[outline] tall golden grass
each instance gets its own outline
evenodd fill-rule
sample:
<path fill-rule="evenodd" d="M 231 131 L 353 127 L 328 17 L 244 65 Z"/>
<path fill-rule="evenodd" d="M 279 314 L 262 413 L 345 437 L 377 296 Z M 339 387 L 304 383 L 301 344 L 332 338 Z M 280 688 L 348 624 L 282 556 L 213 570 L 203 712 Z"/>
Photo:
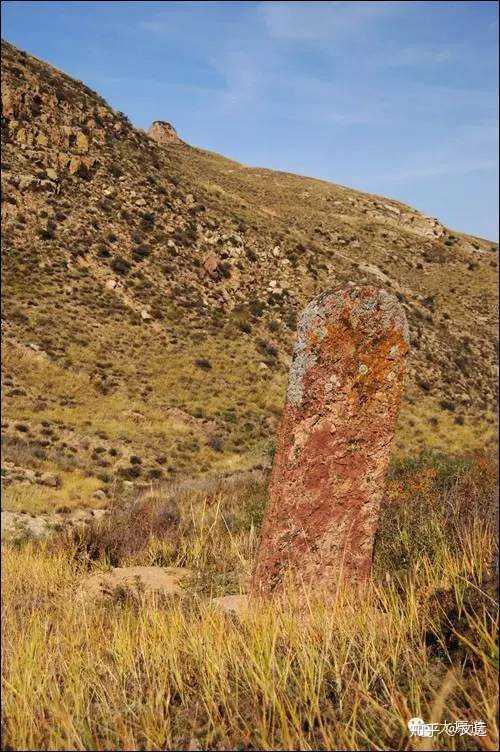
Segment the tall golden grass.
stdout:
<path fill-rule="evenodd" d="M 482 460 L 456 466 L 431 461 L 396 469 L 387 489 L 398 497 L 384 511 L 372 582 L 363 593 L 340 587 L 334 602 L 322 602 L 309 593 L 290 593 L 281 604 L 260 605 L 237 618 L 214 609 L 208 594 L 244 588 L 257 535 L 263 485 L 192 491 L 179 501 L 177 516 L 162 491 L 139 502 L 135 525 L 143 518 L 143 546 L 138 532 L 131 547 L 121 546 L 104 525 L 80 537 L 5 547 L 3 554 L 3 748 L 49 750 L 201 749 L 322 750 L 423 749 L 492 750 L 498 748 L 496 606 L 491 567 L 496 545 L 491 499 L 494 470 Z M 108 566 L 111 550 L 121 565 L 131 562 L 188 565 L 201 574 L 190 592 L 180 599 L 116 598 L 103 605 L 80 600 L 76 588 L 87 571 Z M 408 737 L 407 721 L 416 716 L 432 722 L 484 721 L 488 732 L 482 737 L 440 735 L 431 741 Z M 416 532 L 411 503 L 422 519 Z M 427 550 L 420 545 L 426 533 L 429 543 Z M 163 514 L 164 530 L 157 527 Z"/>

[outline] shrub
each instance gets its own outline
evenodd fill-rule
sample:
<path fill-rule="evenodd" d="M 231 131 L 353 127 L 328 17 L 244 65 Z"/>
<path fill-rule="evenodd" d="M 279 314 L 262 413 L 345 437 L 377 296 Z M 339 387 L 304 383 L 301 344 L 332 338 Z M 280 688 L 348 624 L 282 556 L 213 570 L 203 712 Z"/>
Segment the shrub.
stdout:
<path fill-rule="evenodd" d="M 214 435 L 209 438 L 207 442 L 207 445 L 215 451 L 220 452 L 223 450 L 223 442 L 221 437 L 219 436 Z"/>
<path fill-rule="evenodd" d="M 199 368 L 203 370 L 210 370 L 212 369 L 212 365 L 209 359 L 198 359 L 195 361 L 195 365 Z"/>
<path fill-rule="evenodd" d="M 137 465 L 133 465 L 128 467 L 122 467 L 118 469 L 118 475 L 127 480 L 131 480 L 135 479 L 139 477 L 141 473 L 141 468 Z"/>
<path fill-rule="evenodd" d="M 279 331 L 280 327 L 278 323 L 274 320 L 270 320 L 267 325 L 268 330 L 272 333 L 275 333 Z"/>
<path fill-rule="evenodd" d="M 265 355 L 269 355 L 274 358 L 278 355 L 278 351 L 277 347 L 273 344 L 260 338 L 257 342 L 257 347 L 260 352 Z"/>
<path fill-rule="evenodd" d="M 56 223 L 52 222 L 48 222 L 46 228 L 39 228 L 38 232 L 41 239 L 47 240 L 51 240 L 55 238 Z"/>
<path fill-rule="evenodd" d="M 424 557 L 438 564 L 445 546 L 460 546 L 465 532 L 474 519 L 493 520 L 495 503 L 492 482 L 496 472 L 495 464 L 487 458 L 450 456 L 439 453 L 425 452 L 416 457 L 392 462 L 388 476 L 386 499 L 383 505 L 375 549 L 375 573 L 381 576 L 385 570 L 394 573 L 410 570 Z"/>
<path fill-rule="evenodd" d="M 228 262 L 221 262 L 223 263 L 219 263 L 217 269 L 222 278 L 230 278 L 231 274 L 231 264 Z"/>
<path fill-rule="evenodd" d="M 448 400 L 441 400 L 439 404 L 442 409 L 452 412 L 454 412 L 456 408 L 455 403 Z"/>
<path fill-rule="evenodd" d="M 135 261 L 141 261 L 146 258 L 150 255 L 150 251 L 149 247 L 145 246 L 140 246 L 132 249 L 132 256 Z"/>
<path fill-rule="evenodd" d="M 132 125 L 127 115 L 120 111 L 117 114 L 118 116 L 124 124 L 130 127 L 132 127 Z"/>
<path fill-rule="evenodd" d="M 259 300 L 255 300 L 250 303 L 249 308 L 251 314 L 256 317 L 259 318 L 262 316 L 265 308 L 265 303 Z"/>
<path fill-rule="evenodd" d="M 116 256 L 111 263 L 111 268 L 116 272 L 122 275 L 127 275 L 131 267 L 131 264 L 121 256 Z"/>

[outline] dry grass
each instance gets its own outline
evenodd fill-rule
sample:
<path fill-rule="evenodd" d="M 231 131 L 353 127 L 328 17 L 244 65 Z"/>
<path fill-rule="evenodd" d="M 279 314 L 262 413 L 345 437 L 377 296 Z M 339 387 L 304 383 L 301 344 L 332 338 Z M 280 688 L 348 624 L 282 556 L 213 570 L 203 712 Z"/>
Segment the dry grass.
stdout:
<path fill-rule="evenodd" d="M 99 508 L 106 504 L 106 500 L 92 498 L 92 493 L 98 489 L 99 485 L 95 478 L 87 478 L 75 473 L 62 473 L 61 478 L 63 484 L 61 489 L 54 489 L 41 486 L 26 485 L 21 483 L 14 483 L 2 490 L 2 510 L 25 513 L 33 515 L 51 513 L 55 513 L 61 506 L 68 509 L 91 508 Z"/>
<path fill-rule="evenodd" d="M 385 510 L 377 547 L 374 582 L 361 594 L 340 590 L 334 603 L 324 604 L 305 594 L 292 595 L 279 607 L 267 605 L 250 611 L 241 621 L 215 611 L 205 594 L 242 590 L 250 568 L 265 495 L 263 478 L 163 490 L 143 498 L 129 512 L 115 510 L 114 526 L 97 526 L 87 537 L 4 549 L 4 688 L 3 721 L 5 749 L 421 749 L 408 735 L 406 723 L 412 715 L 435 721 L 484 720 L 488 730 L 487 737 L 439 737 L 439 749 L 496 749 L 497 649 L 495 643 L 496 606 L 490 571 L 495 542 L 492 494 L 496 474 L 490 462 L 480 458 L 466 462 L 429 457 L 394 467 L 388 490 L 395 502 Z M 186 598 L 175 602 L 118 601 L 107 606 L 81 605 L 74 588 L 85 572 L 110 563 L 183 564 L 200 574 Z"/>

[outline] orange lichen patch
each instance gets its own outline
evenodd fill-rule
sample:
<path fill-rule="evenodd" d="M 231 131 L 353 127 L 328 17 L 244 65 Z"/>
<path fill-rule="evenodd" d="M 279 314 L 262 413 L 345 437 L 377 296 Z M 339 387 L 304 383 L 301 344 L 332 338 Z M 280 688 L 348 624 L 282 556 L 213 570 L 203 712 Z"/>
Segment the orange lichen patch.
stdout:
<path fill-rule="evenodd" d="M 402 392 L 408 343 L 405 317 L 396 300 L 376 288 L 350 288 L 323 294 L 306 308 L 300 322 L 270 488 L 270 500 L 253 580 L 254 592 L 270 593 L 280 589 L 287 572 L 304 584 L 333 588 L 342 573 L 356 579 L 364 579 L 370 573 L 373 543 L 389 454 Z"/>

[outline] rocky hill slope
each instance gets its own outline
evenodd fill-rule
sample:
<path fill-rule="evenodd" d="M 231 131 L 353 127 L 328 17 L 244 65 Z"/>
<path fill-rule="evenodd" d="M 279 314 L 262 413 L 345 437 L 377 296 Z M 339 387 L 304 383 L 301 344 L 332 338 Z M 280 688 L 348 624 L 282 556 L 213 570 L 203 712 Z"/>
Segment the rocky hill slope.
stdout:
<path fill-rule="evenodd" d="M 411 330 L 412 353 L 407 391 L 397 436 L 396 451 L 406 454 L 425 447 L 460 451 L 489 442 L 494 427 L 497 246 L 454 231 L 398 202 L 309 178 L 245 166 L 182 142 L 168 124 L 156 123 L 149 135 L 137 129 L 88 87 L 6 43 L 2 43 L 2 171 L 4 402 L 3 422 L 4 474 L 13 508 L 21 509 L 36 490 L 40 504 L 85 501 L 93 492 L 110 497 L 116 489 L 185 474 L 246 469 L 268 462 L 281 409 L 298 311 L 316 292 L 349 280 L 374 283 L 394 291 L 405 307 Z"/>

